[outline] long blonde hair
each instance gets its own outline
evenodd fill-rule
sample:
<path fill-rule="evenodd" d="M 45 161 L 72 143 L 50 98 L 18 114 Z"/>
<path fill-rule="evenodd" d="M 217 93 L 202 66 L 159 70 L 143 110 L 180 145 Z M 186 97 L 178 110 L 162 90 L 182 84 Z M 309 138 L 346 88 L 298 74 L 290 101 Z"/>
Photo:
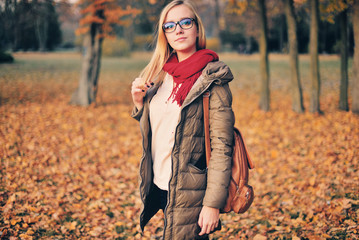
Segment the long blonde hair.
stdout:
<path fill-rule="evenodd" d="M 141 72 L 140 76 L 143 80 L 143 83 L 146 84 L 150 81 L 154 81 L 156 77 L 158 77 L 161 72 L 164 65 L 173 51 L 173 50 L 169 44 L 162 28 L 162 26 L 169 11 L 174 7 L 180 5 L 185 5 L 193 12 L 195 21 L 197 26 L 198 36 L 196 44 L 197 50 L 204 49 L 206 48 L 206 40 L 204 27 L 201 19 L 197 13 L 194 5 L 191 1 L 187 0 L 174 0 L 164 7 L 161 13 L 157 28 L 157 32 L 156 37 L 157 38 L 155 50 L 149 63 Z M 160 82 L 162 80 L 160 76 L 159 78 Z"/>

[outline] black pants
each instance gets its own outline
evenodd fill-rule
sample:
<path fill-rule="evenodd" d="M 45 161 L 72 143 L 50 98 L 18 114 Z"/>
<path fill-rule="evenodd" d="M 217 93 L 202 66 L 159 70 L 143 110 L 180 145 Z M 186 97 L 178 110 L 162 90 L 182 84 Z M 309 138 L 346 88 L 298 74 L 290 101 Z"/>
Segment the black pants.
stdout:
<path fill-rule="evenodd" d="M 154 191 L 153 189 L 154 193 L 152 193 L 158 197 L 158 206 L 160 210 L 161 208 L 163 212 L 164 211 L 167 204 L 167 200 L 168 192 L 169 191 L 163 190 L 159 188 L 155 185 L 154 186 Z"/>

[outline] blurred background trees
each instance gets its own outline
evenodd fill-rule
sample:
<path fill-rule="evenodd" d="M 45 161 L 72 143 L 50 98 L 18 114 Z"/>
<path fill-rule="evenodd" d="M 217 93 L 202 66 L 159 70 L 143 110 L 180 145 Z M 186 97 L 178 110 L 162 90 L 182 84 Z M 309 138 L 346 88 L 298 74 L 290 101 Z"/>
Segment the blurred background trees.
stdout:
<path fill-rule="evenodd" d="M 0 5 L 0 49 L 16 51 L 23 50 L 34 50 L 40 51 L 81 46 L 82 42 L 81 37 L 76 37 L 74 33 L 79 26 L 80 12 L 81 5 L 75 5 L 76 0 L 1 0 Z M 260 10 L 258 1 L 219 0 L 197 0 L 198 9 L 205 25 L 210 47 L 225 51 L 235 51 L 248 54 L 259 51 L 259 43 L 260 29 L 259 24 Z M 123 8 L 129 6 L 142 12 L 134 17 L 129 17 L 126 23 L 119 26 L 113 26 L 115 35 L 128 43 L 121 45 L 129 50 L 150 50 L 158 17 L 163 6 L 167 4 L 170 0 L 138 0 L 130 1 L 116 0 L 115 3 Z M 322 54 L 335 54 L 340 53 L 341 32 L 341 14 L 345 9 L 348 15 L 347 26 L 347 34 L 348 54 L 352 56 L 354 44 L 352 22 L 352 9 L 345 6 L 351 6 L 352 1 L 336 0 L 337 1 L 319 0 L 320 18 L 318 31 L 319 41 L 318 51 Z M 285 18 L 283 0 L 265 0 L 268 26 L 268 52 L 288 53 L 288 45 L 287 26 Z M 308 53 L 310 36 L 310 1 L 302 0 L 295 0 L 294 5 L 297 18 L 298 46 L 298 53 Z"/>
<path fill-rule="evenodd" d="M 54 0 L 3 0 L 0 5 L 0 49 L 10 49 L 14 51 L 23 50 L 35 50 L 42 51 L 53 50 L 62 43 L 62 38 L 58 14 Z"/>
<path fill-rule="evenodd" d="M 339 109 L 348 111 L 349 107 L 348 94 L 348 60 L 354 53 L 354 40 L 353 25 L 355 17 L 354 5 L 359 0 L 206 0 L 195 0 L 198 9 L 206 29 L 207 39 L 207 47 L 215 51 L 234 52 L 245 54 L 260 53 L 261 59 L 260 63 L 261 83 L 259 108 L 267 112 L 270 108 L 270 68 L 268 58 L 268 53 L 278 53 L 289 54 L 291 65 L 291 76 L 287 76 L 292 83 L 292 109 L 297 112 L 304 112 L 300 72 L 298 66 L 298 54 L 307 53 L 311 54 L 311 78 L 312 84 L 309 111 L 320 113 L 320 70 L 318 54 L 341 54 L 341 75 L 339 93 Z M 89 48 L 83 44 L 86 35 L 84 29 L 90 30 L 90 25 L 84 28 L 81 22 L 98 24 L 105 20 L 99 15 L 80 15 L 98 0 L 1 0 L 0 5 L 0 53 L 7 51 L 49 51 L 61 49 L 78 49 L 84 54 Z M 139 11 L 135 14 L 120 15 L 122 21 L 111 21 L 117 17 L 113 14 L 106 17 L 105 30 L 111 29 L 112 38 L 101 37 L 96 39 L 100 41 L 101 51 L 97 54 L 108 56 L 129 56 L 132 51 L 148 51 L 152 50 L 157 21 L 162 9 L 170 0 L 103 0 L 107 5 L 111 2 L 112 9 L 135 9 Z M 75 35 L 76 30 L 83 34 Z M 91 66 L 98 61 L 92 61 Z M 97 76 L 96 70 L 92 75 Z"/>

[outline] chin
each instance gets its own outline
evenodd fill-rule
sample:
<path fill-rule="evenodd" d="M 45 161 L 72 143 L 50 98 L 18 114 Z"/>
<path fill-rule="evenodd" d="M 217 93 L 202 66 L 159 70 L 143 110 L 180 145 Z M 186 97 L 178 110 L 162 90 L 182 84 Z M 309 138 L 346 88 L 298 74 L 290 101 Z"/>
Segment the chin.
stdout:
<path fill-rule="evenodd" d="M 192 51 L 193 47 L 192 49 L 192 46 L 180 46 L 176 47 L 176 45 L 174 49 L 177 51 L 185 52 L 189 52 Z M 197 49 L 196 47 L 195 50 Z"/>

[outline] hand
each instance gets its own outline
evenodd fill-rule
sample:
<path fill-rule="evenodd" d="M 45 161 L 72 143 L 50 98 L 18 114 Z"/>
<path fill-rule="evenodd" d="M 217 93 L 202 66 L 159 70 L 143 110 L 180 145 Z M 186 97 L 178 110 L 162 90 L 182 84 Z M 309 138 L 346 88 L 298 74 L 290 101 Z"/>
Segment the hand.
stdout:
<path fill-rule="evenodd" d="M 199 216 L 198 224 L 201 228 L 201 232 L 199 234 L 200 236 L 206 234 L 208 234 L 213 231 L 218 226 L 219 220 L 219 209 L 205 206 L 203 206 Z"/>
<path fill-rule="evenodd" d="M 138 110 L 142 109 L 143 105 L 143 99 L 147 91 L 151 86 L 149 86 L 154 84 L 152 83 L 149 84 L 151 85 L 143 84 L 142 78 L 136 78 L 132 83 L 131 93 L 133 102 L 136 107 Z"/>

